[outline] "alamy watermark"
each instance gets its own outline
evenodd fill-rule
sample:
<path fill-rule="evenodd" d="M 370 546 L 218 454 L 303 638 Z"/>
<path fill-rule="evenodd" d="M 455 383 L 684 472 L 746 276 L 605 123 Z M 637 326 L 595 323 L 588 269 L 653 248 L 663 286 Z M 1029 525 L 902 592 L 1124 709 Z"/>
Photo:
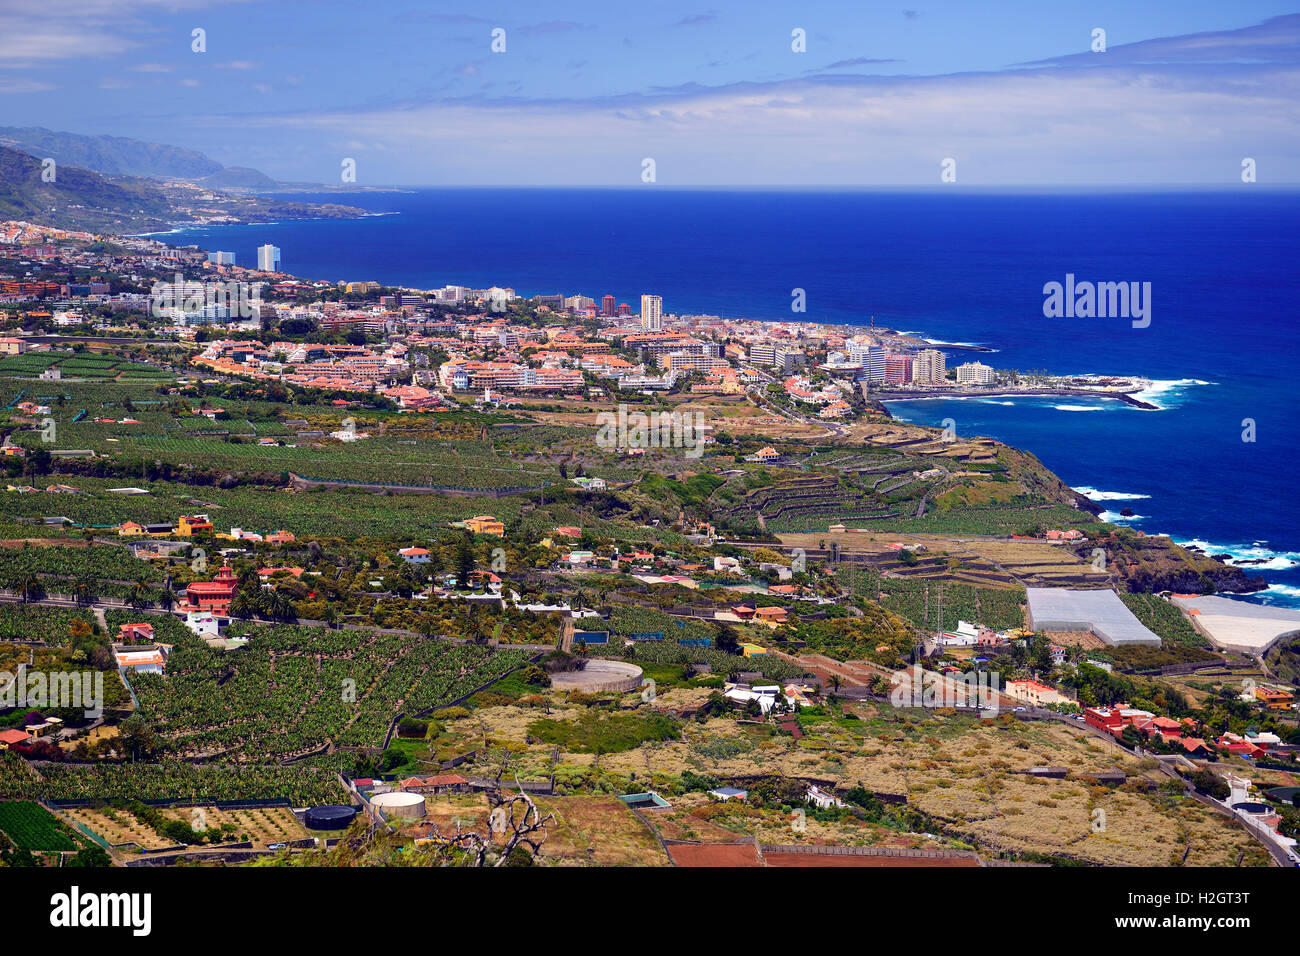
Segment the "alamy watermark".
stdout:
<path fill-rule="evenodd" d="M 154 317 L 160 319 L 182 315 L 204 315 L 211 318 L 255 318 L 260 316 L 262 283 L 186 281 L 178 272 L 173 283 L 157 282 L 151 289 L 152 310 Z"/>
<path fill-rule="evenodd" d="M 1066 273 L 1065 283 L 1050 281 L 1044 285 L 1042 291 L 1045 297 L 1042 309 L 1046 318 L 1132 318 L 1132 328 L 1146 328 L 1151 324 L 1152 310 L 1152 282 L 1076 282 L 1074 273 Z"/>
<path fill-rule="evenodd" d="M 947 675 L 925 669 L 918 663 L 909 670 L 896 671 L 893 675 L 890 702 L 895 707 L 946 708 L 978 708 L 982 717 L 997 717 L 1000 707 L 999 676 L 997 672 L 973 671 L 960 675 Z"/>
<path fill-rule="evenodd" d="M 136 938 L 151 935 L 152 894 L 146 892 L 120 893 L 82 891 L 74 884 L 67 893 L 57 893 L 51 896 L 49 923 L 55 928 L 128 928 Z"/>
<path fill-rule="evenodd" d="M 26 708 L 57 709 L 82 709 L 87 719 L 102 717 L 104 702 L 103 671 L 61 671 L 57 672 L 29 671 L 26 664 L 19 664 L 16 674 L 0 670 L 0 709 Z"/>
<path fill-rule="evenodd" d="M 706 427 L 703 413 L 697 412 L 629 412 L 627 404 L 619 404 L 617 412 L 602 412 L 597 417 L 597 444 L 604 449 L 618 449 L 683 448 L 687 458 L 699 458 L 703 453 Z"/>

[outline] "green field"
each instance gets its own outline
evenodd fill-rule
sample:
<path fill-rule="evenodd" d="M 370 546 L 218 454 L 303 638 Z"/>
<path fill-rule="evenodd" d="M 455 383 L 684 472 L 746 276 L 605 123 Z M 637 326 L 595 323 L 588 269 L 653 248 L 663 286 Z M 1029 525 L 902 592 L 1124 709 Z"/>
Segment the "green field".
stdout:
<path fill-rule="evenodd" d="M 334 773 L 301 766 L 246 766 L 217 763 L 202 765 L 174 761 L 154 764 L 134 763 L 101 763 L 90 765 L 57 763 L 42 765 L 39 775 L 17 755 L 7 752 L 0 753 L 0 799 L 87 800 L 133 800 L 206 799 L 220 801 L 286 798 L 296 806 L 347 802 L 346 793 Z"/>
<path fill-rule="evenodd" d="M 142 714 L 157 725 L 169 748 L 177 754 L 282 759 L 325 747 L 379 747 L 392 720 L 400 713 L 412 714 L 445 704 L 512 670 L 527 659 L 525 652 L 504 648 L 495 652 L 484 646 L 458 645 L 430 639 L 296 626 L 248 627 L 254 638 L 239 651 L 216 651 L 195 642 L 176 649 L 168 659 L 166 675 L 138 674 L 132 678 Z"/>
<path fill-rule="evenodd" d="M 20 849 L 36 851 L 76 850 L 76 845 L 60 822 L 42 806 L 31 801 L 0 801 L 0 829 Z"/>

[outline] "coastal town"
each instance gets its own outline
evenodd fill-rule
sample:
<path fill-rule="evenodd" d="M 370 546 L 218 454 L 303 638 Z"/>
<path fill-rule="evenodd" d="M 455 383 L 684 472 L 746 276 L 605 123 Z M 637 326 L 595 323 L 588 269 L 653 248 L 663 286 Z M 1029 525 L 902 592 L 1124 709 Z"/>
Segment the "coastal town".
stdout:
<path fill-rule="evenodd" d="M 975 359 L 949 367 L 948 355 L 921 338 L 871 326 L 855 329 L 816 323 L 729 320 L 717 316 L 665 313 L 661 296 L 643 294 L 636 308 L 607 293 L 598 300 L 581 294 L 518 296 L 513 288 L 448 286 L 431 290 L 386 288 L 374 281 L 311 282 L 279 272 L 280 250 L 271 245 L 260 248 L 257 268 L 236 265 L 234 253 L 178 249 L 150 239 L 121 239 L 113 254 L 91 253 L 69 256 L 50 241 L 92 237 L 20 222 L 0 223 L 0 245 L 21 248 L 29 272 L 0 281 L 0 304 L 41 304 L 17 313 L 31 333 L 76 329 L 99 335 L 135 335 L 147 329 L 204 346 L 191 363 L 199 370 L 325 389 L 383 394 L 409 409 L 447 408 L 447 393 L 479 391 L 494 405 L 520 393 L 580 398 L 590 386 L 613 391 L 734 395 L 760 391 L 780 412 L 825 420 L 852 419 L 870 399 L 947 395 L 1074 394 L 1116 398 L 1134 403 L 1150 381 L 1124 376 L 1050 376 L 995 369 Z M 263 341 L 249 334 L 277 322 L 336 336 L 341 342 Z M 85 283 L 37 281 L 43 263 L 55 259 L 73 274 L 87 272 Z M 178 269 L 198 270 L 188 300 L 183 281 L 165 281 Z M 16 355 L 33 344 L 11 335 L 0 347 Z M 99 271 L 123 276 L 118 289 L 91 274 Z M 238 330 L 236 340 L 212 335 L 220 327 Z M 447 355 L 435 369 L 429 366 L 432 351 Z M 540 325 L 538 317 L 569 320 Z M 140 313 L 166 320 L 141 322 Z"/>
<path fill-rule="evenodd" d="M 262 245 L 255 268 L 224 252 L 10 222 L 0 227 L 0 383 L 4 383 L 0 660 L 0 802 L 51 836 L 22 845 L 0 812 L 6 861 L 274 863 L 360 854 L 362 865 L 399 846 L 457 866 L 509 857 L 552 865 L 590 864 L 563 821 L 581 814 L 598 832 L 594 862 L 663 865 L 817 865 L 829 851 L 854 864 L 1035 865 L 1062 863 L 1168 865 L 1171 851 L 1150 835 L 1182 833 L 1177 852 L 1196 865 L 1297 865 L 1297 613 L 1229 599 L 1264 586 L 1240 567 L 1113 522 L 1028 455 L 990 438 L 900 422 L 883 403 L 896 396 L 1073 394 L 1142 404 L 1143 378 L 1044 375 L 992 368 L 980 347 L 947 345 L 874 325 L 749 320 L 666 311 L 662 296 L 520 295 L 511 287 L 414 289 L 294 276 L 291 250 Z M 63 706 L 33 684 L 36 664 L 102 677 L 94 707 Z M 176 780 L 210 793 L 213 829 L 193 830 Z M 947 739 L 993 760 L 1001 798 L 983 789 L 976 765 L 944 749 Z M 491 822 L 502 806 L 519 810 L 503 834 Z"/>

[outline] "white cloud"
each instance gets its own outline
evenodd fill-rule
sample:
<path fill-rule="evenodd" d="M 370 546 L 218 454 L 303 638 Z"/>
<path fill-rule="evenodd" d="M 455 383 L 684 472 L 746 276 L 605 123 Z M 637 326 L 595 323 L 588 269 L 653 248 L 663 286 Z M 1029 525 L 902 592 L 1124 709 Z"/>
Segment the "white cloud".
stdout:
<path fill-rule="evenodd" d="M 0 94 L 26 94 L 49 91 L 58 88 L 52 84 L 30 80 L 6 80 L 0 79 Z"/>
<path fill-rule="evenodd" d="M 998 184 L 1112 181 L 1230 181 L 1242 155 L 1273 155 L 1272 176 L 1300 180 L 1300 69 L 1240 66 L 1211 75 L 1118 67 L 1083 71 L 1048 69 L 931 77 L 827 77 L 591 101 L 512 102 L 463 100 L 404 105 L 400 108 L 231 118 L 232 125 L 287 129 L 310 145 L 348 135 L 394 151 L 385 168 L 387 181 L 636 184 L 642 156 L 655 156 L 662 184 L 937 184 L 941 158 L 958 158 L 960 182 Z M 424 165 L 420 155 L 436 155 L 434 168 Z M 430 150 L 410 149 L 422 141 Z"/>
<path fill-rule="evenodd" d="M 157 17 L 218 6 L 218 0 L 59 0 L 56 11 L 49 0 L 4 0 L 0 15 L 0 68 L 26 68 L 58 61 L 117 56 L 137 49 L 141 42 L 140 37 L 155 31 Z"/>

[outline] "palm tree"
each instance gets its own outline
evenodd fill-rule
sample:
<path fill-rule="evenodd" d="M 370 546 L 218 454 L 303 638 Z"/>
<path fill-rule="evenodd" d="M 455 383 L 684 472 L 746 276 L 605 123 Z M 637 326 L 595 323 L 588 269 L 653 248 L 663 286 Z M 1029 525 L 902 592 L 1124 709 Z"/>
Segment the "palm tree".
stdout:
<path fill-rule="evenodd" d="M 287 621 L 295 618 L 296 614 L 292 599 L 286 592 L 278 589 L 271 592 L 270 599 L 268 603 L 270 616 L 277 620 Z"/>
<path fill-rule="evenodd" d="M 246 592 L 238 590 L 235 594 L 230 603 L 228 609 L 229 613 L 232 617 L 245 618 L 249 618 L 255 609 L 251 601 Z"/>
<path fill-rule="evenodd" d="M 93 580 L 87 577 L 83 577 L 76 580 L 74 587 L 74 594 L 76 602 L 81 605 L 87 605 L 91 603 L 93 599 L 95 589 Z"/>
<path fill-rule="evenodd" d="M 132 608 L 136 610 L 141 610 L 152 602 L 148 590 L 148 585 L 142 580 L 136 582 L 132 587 L 129 598 L 129 603 Z"/>
<path fill-rule="evenodd" d="M 21 585 L 21 590 L 22 598 L 24 603 L 39 600 L 46 594 L 39 578 L 36 574 L 32 573 L 26 576 Z"/>

